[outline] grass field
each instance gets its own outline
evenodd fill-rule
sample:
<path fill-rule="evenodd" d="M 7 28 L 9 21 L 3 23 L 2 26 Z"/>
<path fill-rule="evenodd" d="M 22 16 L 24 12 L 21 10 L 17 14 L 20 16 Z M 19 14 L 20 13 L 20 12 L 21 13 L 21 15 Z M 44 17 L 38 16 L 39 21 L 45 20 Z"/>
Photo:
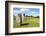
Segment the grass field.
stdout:
<path fill-rule="evenodd" d="M 24 19 L 21 25 L 22 26 L 17 27 L 19 26 L 16 26 L 16 17 L 15 15 L 13 21 L 14 19 L 14 28 L 26 28 L 30 27 L 28 28 L 33 27 L 39 27 L 40 26 L 40 22 L 39 24 L 40 21 L 39 22 L 40 19 L 41 18 L 29 17 L 24 17 Z"/>

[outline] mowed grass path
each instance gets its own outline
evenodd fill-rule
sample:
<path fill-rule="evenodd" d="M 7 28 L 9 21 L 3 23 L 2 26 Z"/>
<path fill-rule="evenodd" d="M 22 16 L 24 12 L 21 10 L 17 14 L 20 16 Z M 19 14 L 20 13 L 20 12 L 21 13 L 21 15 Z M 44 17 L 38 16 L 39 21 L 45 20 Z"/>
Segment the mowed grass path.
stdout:
<path fill-rule="evenodd" d="M 22 26 L 16 26 L 16 20 L 14 16 L 14 27 L 17 28 L 26 28 L 30 27 L 28 28 L 33 27 L 39 27 L 40 25 L 39 21 L 40 23 L 39 19 L 40 21 L 40 18 L 35 18 L 33 17 L 24 19 L 23 23 L 22 21 Z"/>

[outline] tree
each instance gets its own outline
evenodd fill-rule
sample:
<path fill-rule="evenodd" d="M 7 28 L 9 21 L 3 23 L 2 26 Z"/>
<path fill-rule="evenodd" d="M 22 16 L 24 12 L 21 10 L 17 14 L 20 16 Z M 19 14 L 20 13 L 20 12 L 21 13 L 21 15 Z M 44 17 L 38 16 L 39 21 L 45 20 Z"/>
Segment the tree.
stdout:
<path fill-rule="evenodd" d="M 36 17 L 39 18 L 39 16 Z"/>
<path fill-rule="evenodd" d="M 25 12 L 23 15 L 25 16 Z"/>

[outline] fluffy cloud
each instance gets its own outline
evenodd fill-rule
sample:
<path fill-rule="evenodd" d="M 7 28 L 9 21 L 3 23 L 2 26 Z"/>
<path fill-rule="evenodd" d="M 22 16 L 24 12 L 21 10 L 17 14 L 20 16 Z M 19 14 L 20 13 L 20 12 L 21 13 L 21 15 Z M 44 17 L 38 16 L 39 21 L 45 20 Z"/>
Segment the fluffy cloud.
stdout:
<path fill-rule="evenodd" d="M 38 7 L 37 9 L 35 8 L 17 8 L 13 9 L 14 14 L 13 12 L 14 16 L 15 15 L 19 13 L 23 14 L 24 13 L 28 15 L 38 15 L 40 11 L 39 11 Z"/>

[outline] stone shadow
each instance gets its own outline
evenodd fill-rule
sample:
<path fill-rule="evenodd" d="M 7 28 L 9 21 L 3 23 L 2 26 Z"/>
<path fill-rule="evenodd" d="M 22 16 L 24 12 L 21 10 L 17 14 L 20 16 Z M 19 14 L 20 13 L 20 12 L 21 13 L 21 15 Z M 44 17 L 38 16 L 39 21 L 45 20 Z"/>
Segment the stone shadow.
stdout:
<path fill-rule="evenodd" d="M 21 26 L 29 25 L 29 23 L 23 23 L 25 24 L 21 24 Z"/>

